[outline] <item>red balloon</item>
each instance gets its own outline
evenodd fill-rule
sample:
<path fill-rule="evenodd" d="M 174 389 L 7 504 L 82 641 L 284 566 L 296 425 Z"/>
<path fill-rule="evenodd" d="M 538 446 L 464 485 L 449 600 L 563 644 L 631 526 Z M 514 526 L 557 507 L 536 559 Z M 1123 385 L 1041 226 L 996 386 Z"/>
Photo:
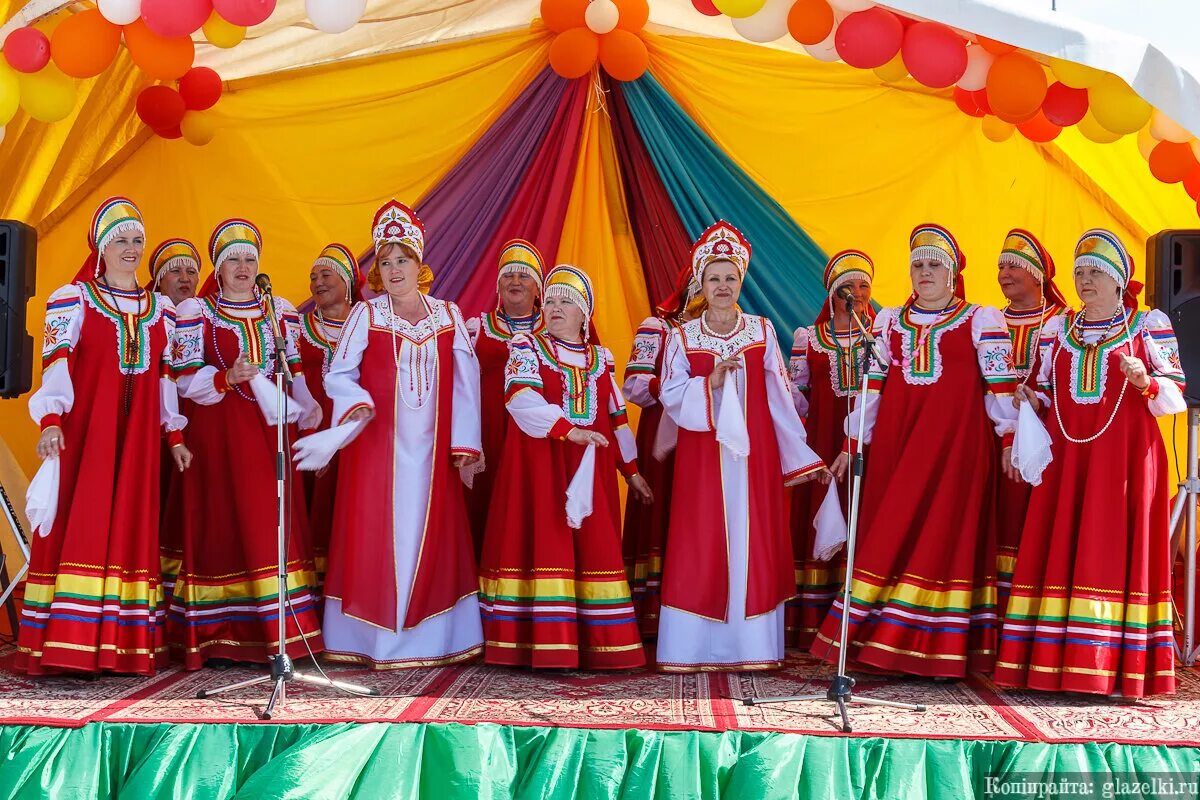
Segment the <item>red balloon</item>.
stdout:
<path fill-rule="evenodd" d="M 1153 149 L 1148 160 L 1151 173 L 1159 180 L 1165 183 L 1174 183 L 1182 181 L 1189 173 L 1197 167 L 1197 162 L 1189 144 L 1166 141 L 1160 141 Z"/>
<path fill-rule="evenodd" d="M 267 20 L 276 8 L 276 0 L 213 0 L 213 8 L 223 19 L 232 24 L 247 27 L 259 24 Z"/>
<path fill-rule="evenodd" d="M 964 41 L 948 26 L 933 22 L 918 22 L 909 27 L 904 33 L 901 51 L 905 65 L 912 76 L 922 84 L 932 88 L 943 88 L 951 86 L 961 78 L 967 67 L 967 53 Z"/>
<path fill-rule="evenodd" d="M 692 0 L 692 4 L 697 11 L 707 16 L 720 16 L 721 12 L 716 7 L 711 0 Z"/>
<path fill-rule="evenodd" d="M 187 110 L 182 97 L 175 89 L 164 85 L 151 85 L 140 91 L 136 101 L 136 111 L 140 119 L 148 126 L 158 131 L 178 126 Z"/>
<path fill-rule="evenodd" d="M 141 9 L 141 16 L 150 30 L 162 37 L 171 38 L 190 35 L 201 28 L 211 15 L 213 8 L 212 0 L 142 0 Z"/>
<path fill-rule="evenodd" d="M 1089 106 L 1087 89 L 1072 88 L 1060 82 L 1056 82 L 1048 87 L 1045 99 L 1042 104 L 1042 112 L 1048 121 L 1061 127 L 1071 126 L 1079 122 L 1087 113 Z"/>
<path fill-rule="evenodd" d="M 955 103 L 961 111 L 970 116 L 980 118 L 985 116 L 986 112 L 980 108 L 975 100 L 973 92 L 968 91 L 956 86 L 953 94 Z"/>
<path fill-rule="evenodd" d="M 20 72 L 30 74 L 40 71 L 50 61 L 51 51 L 49 39 L 43 31 L 30 27 L 23 27 L 10 32 L 3 45 L 4 56 L 11 67 Z"/>
<path fill-rule="evenodd" d="M 904 29 L 897 15 L 884 8 L 875 5 L 869 9 L 851 14 L 844 18 L 835 33 L 834 42 L 838 54 L 847 64 L 862 69 L 873 69 L 889 62 L 899 51 L 904 34 Z"/>
<path fill-rule="evenodd" d="M 1034 142 L 1043 143 L 1051 141 L 1061 133 L 1062 128 L 1050 121 L 1042 112 L 1038 112 L 1033 118 L 1017 125 L 1018 131 L 1028 139 Z"/>
<path fill-rule="evenodd" d="M 993 113 L 987 98 L 986 86 L 984 89 L 977 90 L 970 92 L 972 99 L 976 105 L 985 115 Z"/>
<path fill-rule="evenodd" d="M 178 139 L 182 138 L 182 132 L 179 124 L 174 124 L 176 125 L 167 128 L 155 129 L 155 134 L 164 139 Z"/>
<path fill-rule="evenodd" d="M 1182 184 L 1189 196 L 1196 200 L 1200 200 L 1200 166 L 1197 166 L 1188 173 L 1183 179 Z"/>
<path fill-rule="evenodd" d="M 188 110 L 201 111 L 212 107 L 220 99 L 223 89 L 223 83 L 218 73 L 208 67 L 193 67 L 179 80 L 179 91 Z"/>

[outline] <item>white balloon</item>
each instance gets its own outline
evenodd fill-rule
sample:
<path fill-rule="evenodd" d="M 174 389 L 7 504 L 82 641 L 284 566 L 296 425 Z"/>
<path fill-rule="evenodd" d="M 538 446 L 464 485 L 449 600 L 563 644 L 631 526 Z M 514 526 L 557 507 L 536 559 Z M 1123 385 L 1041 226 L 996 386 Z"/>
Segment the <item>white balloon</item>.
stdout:
<path fill-rule="evenodd" d="M 757 12 L 749 17 L 732 19 L 732 24 L 737 33 L 751 42 L 762 43 L 773 42 L 787 35 L 788 31 L 787 21 L 789 12 L 796 0 L 766 0 L 764 6 Z"/>
<path fill-rule="evenodd" d="M 590 31 L 599 35 L 605 34 L 615 29 L 619 21 L 620 10 L 612 0 L 591 0 L 585 12 L 585 22 Z"/>
<path fill-rule="evenodd" d="M 365 12 L 366 0 L 305 0 L 306 12 L 309 19 L 317 29 L 323 32 L 333 34 L 340 33 L 348 30 L 358 23 Z"/>
<path fill-rule="evenodd" d="M 985 88 L 987 76 L 995 57 L 980 45 L 973 44 L 967 46 L 968 63 L 965 72 L 957 83 L 959 87 L 967 91 L 977 91 Z"/>
<path fill-rule="evenodd" d="M 840 60 L 840 56 L 837 52 L 834 42 L 834 38 L 837 30 L 836 24 L 834 28 L 830 33 L 823 41 L 815 45 L 802 45 L 804 51 L 814 58 L 821 61 L 832 63 Z"/>
<path fill-rule="evenodd" d="M 847 13 L 852 13 L 866 10 L 877 4 L 871 0 L 830 0 L 829 4 L 835 9 L 841 10 Z"/>
<path fill-rule="evenodd" d="M 1152 113 L 1150 124 L 1150 132 L 1157 140 L 1179 143 L 1189 142 L 1193 138 L 1192 134 L 1156 108 Z"/>
<path fill-rule="evenodd" d="M 1190 142 L 1190 146 L 1195 157 L 1200 161 L 1200 139 L 1192 139 Z"/>
<path fill-rule="evenodd" d="M 99 0 L 98 9 L 104 18 L 115 25 L 128 25 L 137 20 L 141 14 L 141 0 Z"/>

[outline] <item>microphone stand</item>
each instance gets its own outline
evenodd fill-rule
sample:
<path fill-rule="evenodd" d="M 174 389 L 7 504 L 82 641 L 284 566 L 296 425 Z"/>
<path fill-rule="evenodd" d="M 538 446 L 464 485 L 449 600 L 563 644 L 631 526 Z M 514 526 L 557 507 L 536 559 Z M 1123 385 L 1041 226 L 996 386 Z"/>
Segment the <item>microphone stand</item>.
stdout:
<path fill-rule="evenodd" d="M 847 293 L 844 300 L 853 325 L 859 332 L 863 341 L 862 363 L 857 406 L 859 410 L 855 453 L 851 453 L 849 515 L 847 532 L 845 577 L 841 595 L 843 604 L 839 631 L 837 671 L 825 693 L 781 697 L 747 698 L 742 701 L 747 706 L 824 699 L 834 703 L 841 718 L 841 732 L 849 734 L 853 731 L 847 706 L 852 703 L 924 712 L 927 708 L 923 705 L 864 697 L 856 697 L 852 691 L 856 681 L 847 674 L 847 657 L 852 589 L 862 483 L 864 471 L 863 441 L 865 434 L 865 424 L 868 377 L 872 364 L 882 364 L 876 349 L 876 339 L 853 309 L 853 298 Z"/>
<path fill-rule="evenodd" d="M 255 279 L 263 295 L 263 310 L 270 321 L 273 338 L 273 367 L 276 390 L 276 427 L 277 543 L 277 607 L 278 639 L 276 653 L 268 656 L 269 674 L 212 689 L 198 690 L 196 699 L 205 699 L 239 689 L 271 682 L 273 686 L 268 703 L 262 711 L 254 710 L 260 720 L 270 720 L 275 708 L 284 709 L 286 702 L 286 683 L 293 680 L 312 685 L 339 689 L 363 696 L 377 695 L 374 690 L 349 683 L 306 674 L 295 670 L 286 648 L 286 616 L 289 611 L 287 597 L 287 563 L 288 545 L 287 508 L 290 465 L 287 450 L 287 385 L 292 382 L 286 359 L 286 338 L 281 328 L 277 314 L 270 282 L 266 275 L 261 274 Z"/>

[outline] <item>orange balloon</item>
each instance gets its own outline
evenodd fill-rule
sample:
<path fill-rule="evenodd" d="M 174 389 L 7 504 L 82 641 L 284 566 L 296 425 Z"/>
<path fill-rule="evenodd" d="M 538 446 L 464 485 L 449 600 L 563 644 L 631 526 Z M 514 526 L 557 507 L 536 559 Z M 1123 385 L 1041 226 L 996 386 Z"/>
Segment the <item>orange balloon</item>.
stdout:
<path fill-rule="evenodd" d="M 588 74 L 598 58 L 600 45 L 600 38 L 586 27 L 577 27 L 558 34 L 550 45 L 549 60 L 552 67 L 557 74 L 568 79 L 578 78 Z"/>
<path fill-rule="evenodd" d="M 120 43 L 121 29 L 104 18 L 98 9 L 89 9 L 68 17 L 56 28 L 51 39 L 51 57 L 63 73 L 73 78 L 89 78 L 101 74 L 114 60 Z"/>
<path fill-rule="evenodd" d="M 1153 149 L 1148 160 L 1151 173 L 1159 180 L 1165 183 L 1175 183 L 1183 180 L 1198 164 L 1189 144 L 1161 141 Z"/>
<path fill-rule="evenodd" d="M 988 102 L 993 112 L 1002 118 L 1015 117 L 1029 118 L 1039 109 L 1046 95 L 1048 83 L 1044 70 L 1040 64 L 1028 56 L 1015 52 L 1010 52 L 995 59 L 988 73 L 986 86 Z"/>
<path fill-rule="evenodd" d="M 1001 56 L 1012 52 L 1016 50 L 1015 46 L 1011 45 L 981 36 L 977 36 L 976 38 L 979 45 L 983 47 L 988 52 L 996 56 Z"/>
<path fill-rule="evenodd" d="M 145 24 L 141 18 L 123 28 L 125 43 L 135 63 L 143 73 L 156 80 L 178 80 L 191 68 L 195 55 L 193 42 L 190 37 L 163 38 L 152 32 Z"/>
<path fill-rule="evenodd" d="M 789 32 L 794 39 L 803 45 L 815 45 L 825 40 L 833 29 L 834 21 L 834 12 L 826 0 L 798 0 L 788 12 L 787 23 Z"/>
<path fill-rule="evenodd" d="M 1003 112 L 997 112 L 996 115 L 1001 119 L 1014 125 L 1019 125 L 1035 118 L 1040 113 L 1040 109 L 1035 109 L 1034 111 L 1020 114 L 1011 114 Z"/>
<path fill-rule="evenodd" d="M 1061 133 L 1062 128 L 1048 120 L 1042 112 L 1038 111 L 1030 120 L 1017 125 L 1017 129 L 1024 136 L 1031 141 L 1039 143 L 1045 143 L 1051 141 Z"/>
<path fill-rule="evenodd" d="M 571 29 L 586 26 L 585 13 L 590 0 L 542 0 L 540 8 L 540 15 L 545 25 L 551 30 L 557 33 L 561 33 Z"/>
<path fill-rule="evenodd" d="M 645 44 L 639 36 L 626 30 L 616 29 L 600 38 L 599 55 L 601 64 L 610 76 L 619 81 L 632 81 L 644 74 L 649 65 L 649 55 Z"/>
<path fill-rule="evenodd" d="M 649 13 L 649 7 L 648 0 L 614 0 L 619 10 L 619 19 L 617 27 L 632 32 L 640 31 L 647 24 Z"/>

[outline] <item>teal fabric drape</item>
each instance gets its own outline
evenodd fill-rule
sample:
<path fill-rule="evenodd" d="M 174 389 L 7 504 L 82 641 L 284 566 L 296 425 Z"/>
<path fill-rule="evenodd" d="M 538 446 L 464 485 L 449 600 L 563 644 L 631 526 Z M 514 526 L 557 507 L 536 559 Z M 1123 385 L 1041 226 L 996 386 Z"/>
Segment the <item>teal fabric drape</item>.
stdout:
<path fill-rule="evenodd" d="M 1200 769 L 1200 748 L 1103 744 L 1048 744 L 1023 742 L 820 737 L 776 733 L 574 729 L 518 726 L 402 723 L 303 725 L 271 724 L 126 724 L 101 722 L 74 729 L 25 726 L 0 726 L 0 796 L 17 800 L 49 797 L 59 800 L 111 798 L 343 800 L 495 798 L 538 798 L 543 800 L 645 798 L 665 800 L 744 798 L 775 800 L 830 797 L 899 800 L 984 800 L 988 778 L 1025 774 L 1047 779 L 1072 774 L 1145 776 L 1175 774 L 1194 777 Z"/>
<path fill-rule="evenodd" d="M 750 178 L 688 115 L 648 72 L 636 81 L 618 85 L 643 142 L 679 216 L 693 241 L 718 218 L 728 220 L 748 238 L 754 249 L 740 304 L 746 311 L 771 318 L 786 350 L 790 349 L 791 333 L 798 326 L 811 324 L 825 299 L 822 278 L 827 256 L 781 206 Z"/>

